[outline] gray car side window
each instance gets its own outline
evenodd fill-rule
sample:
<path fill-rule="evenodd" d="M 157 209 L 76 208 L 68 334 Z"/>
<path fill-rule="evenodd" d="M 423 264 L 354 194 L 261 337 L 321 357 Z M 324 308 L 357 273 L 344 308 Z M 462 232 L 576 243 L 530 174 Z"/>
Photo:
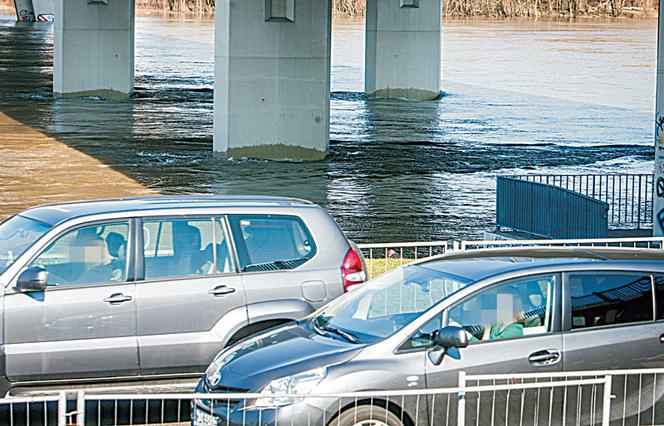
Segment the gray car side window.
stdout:
<path fill-rule="evenodd" d="M 219 221 L 209 217 L 205 218 L 152 218 L 143 220 L 143 250 L 145 270 L 144 279 L 152 279 L 193 276 L 203 276 L 222 273 L 231 273 L 232 265 L 227 238 Z"/>
<path fill-rule="evenodd" d="M 121 282 L 125 282 L 127 278 L 127 258 L 126 249 L 129 232 L 129 221 L 121 221 L 80 227 L 67 232 L 59 237 L 37 256 L 30 266 L 43 266 L 48 272 L 48 286 Z"/>
<path fill-rule="evenodd" d="M 494 286 L 480 292 L 466 299 L 449 310 L 448 325 L 460 326 L 466 330 L 469 343 L 516 338 L 550 332 L 552 319 L 554 290 L 555 280 L 553 276 L 542 276 L 516 280 Z"/>
<path fill-rule="evenodd" d="M 634 323 L 654 320 L 653 315 L 653 291 L 651 277 L 647 274 L 596 273 L 592 274 L 570 274 L 569 279 L 569 285 L 571 297 L 571 329 L 576 330 L 613 325 Z"/>
<path fill-rule="evenodd" d="M 553 310 L 553 302 L 555 281 L 553 275 L 543 277 L 533 277 L 512 281 L 478 291 L 449 309 L 447 325 L 459 326 L 465 329 L 470 343 L 475 342 L 514 338 L 550 332 Z M 442 311 L 416 332 L 399 349 L 408 350 L 433 346 L 433 334 L 442 327 Z"/>

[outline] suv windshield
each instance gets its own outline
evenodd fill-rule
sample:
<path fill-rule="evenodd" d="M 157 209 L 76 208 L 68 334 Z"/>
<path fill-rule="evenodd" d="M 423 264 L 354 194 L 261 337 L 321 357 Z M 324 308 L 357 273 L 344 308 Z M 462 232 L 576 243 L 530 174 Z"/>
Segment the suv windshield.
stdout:
<path fill-rule="evenodd" d="M 425 263 L 397 269 L 375 279 L 331 303 L 312 323 L 315 330 L 321 333 L 338 336 L 353 342 L 374 342 L 390 336 L 408 324 L 432 306 L 471 283 L 471 281 L 464 278 L 451 275 L 436 269 L 428 268 Z"/>
<path fill-rule="evenodd" d="M 32 219 L 23 216 L 17 215 L 8 219 L 0 224 L 0 275 L 22 254 L 42 236 L 51 229 L 51 225 Z"/>

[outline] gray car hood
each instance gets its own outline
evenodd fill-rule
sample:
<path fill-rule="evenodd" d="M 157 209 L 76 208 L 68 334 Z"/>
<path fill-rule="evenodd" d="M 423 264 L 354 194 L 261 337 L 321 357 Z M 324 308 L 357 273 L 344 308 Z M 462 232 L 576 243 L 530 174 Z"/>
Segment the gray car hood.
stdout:
<path fill-rule="evenodd" d="M 333 365 L 349 360 L 367 345 L 361 344 L 355 344 L 338 339 L 333 336 L 322 336 L 312 330 L 307 322 L 297 325 L 291 325 L 282 327 L 265 334 L 249 343 L 240 342 L 233 348 L 238 348 L 221 369 L 221 381 L 211 390 L 220 389 L 240 389 L 251 392 L 259 391 L 263 387 L 273 380 L 319 367 Z"/>

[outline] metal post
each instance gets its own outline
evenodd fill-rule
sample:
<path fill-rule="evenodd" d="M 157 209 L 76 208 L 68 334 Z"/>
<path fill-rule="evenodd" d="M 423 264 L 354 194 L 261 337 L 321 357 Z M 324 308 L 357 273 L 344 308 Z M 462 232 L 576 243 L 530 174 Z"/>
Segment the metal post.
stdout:
<path fill-rule="evenodd" d="M 81 390 L 77 394 L 76 417 L 76 426 L 85 426 L 85 392 Z"/>
<path fill-rule="evenodd" d="M 60 392 L 58 402 L 58 421 L 57 426 L 67 426 L 67 397 L 66 392 Z"/>
<path fill-rule="evenodd" d="M 602 419 L 602 426 L 609 426 L 610 420 L 611 399 L 613 398 L 612 391 L 612 375 L 606 375 L 605 378 L 603 393 Z M 627 380 L 627 377 L 624 378 Z"/>
<path fill-rule="evenodd" d="M 654 202 L 653 219 L 653 236 L 660 236 L 664 235 L 664 223 L 661 223 L 659 213 L 664 212 L 664 195 L 662 192 L 662 186 L 660 182 L 664 183 L 664 0 L 659 0 L 658 44 L 657 53 L 657 74 L 655 140 L 655 164 L 653 188 L 653 198 Z"/>
<path fill-rule="evenodd" d="M 458 398 L 457 421 L 457 426 L 465 426 L 465 414 L 466 402 L 465 397 L 466 379 L 466 375 L 465 371 L 460 371 L 458 378 L 458 387 L 461 389 L 458 393 Z"/>

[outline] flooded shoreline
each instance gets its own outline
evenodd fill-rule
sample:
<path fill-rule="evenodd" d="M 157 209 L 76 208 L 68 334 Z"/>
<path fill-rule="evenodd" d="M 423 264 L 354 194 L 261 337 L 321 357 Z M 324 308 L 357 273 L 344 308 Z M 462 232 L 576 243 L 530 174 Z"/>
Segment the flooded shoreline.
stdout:
<path fill-rule="evenodd" d="M 283 195 L 309 199 L 326 207 L 352 239 L 364 242 L 475 238 L 494 225 L 495 175 L 529 171 L 543 173 L 652 173 L 652 121 L 654 94 L 656 26 L 646 21 L 613 23 L 505 22 L 446 20 L 443 38 L 443 84 L 445 96 L 435 103 L 368 98 L 363 95 L 363 22 L 338 22 L 333 28 L 333 52 L 330 153 L 322 163 L 270 162 L 241 159 L 228 160 L 212 155 L 213 21 L 209 19 L 170 19 L 140 16 L 136 24 L 136 96 L 126 103 L 93 99 L 59 99 L 51 96 L 52 30 L 47 24 L 37 28 L 14 24 L 10 18 L 0 18 L 0 112 L 99 161 L 152 191 L 171 194 L 194 193 Z M 22 193 L 0 188 L 4 200 L 0 214 L 14 213 L 17 200 L 38 199 L 43 189 L 36 185 Z M 80 166 L 78 175 L 84 180 L 91 174 L 89 167 Z M 78 182 L 71 182 L 63 194 L 76 194 Z"/>

